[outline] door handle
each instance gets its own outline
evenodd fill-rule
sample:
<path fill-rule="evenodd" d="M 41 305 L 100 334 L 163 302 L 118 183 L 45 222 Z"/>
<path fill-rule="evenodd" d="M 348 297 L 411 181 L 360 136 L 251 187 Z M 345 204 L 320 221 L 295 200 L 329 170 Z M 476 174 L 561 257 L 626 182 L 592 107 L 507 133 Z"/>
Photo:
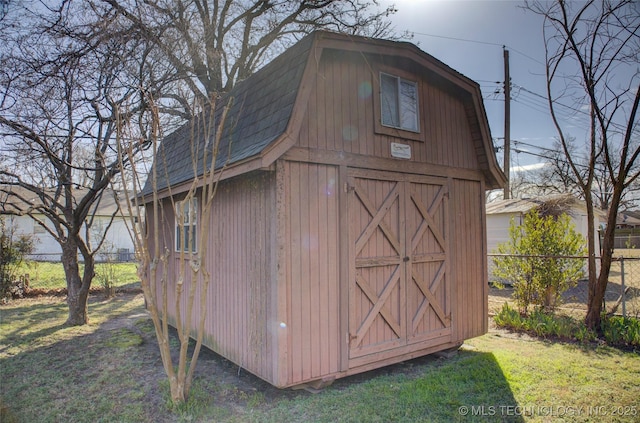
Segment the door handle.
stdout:
<path fill-rule="evenodd" d="M 410 259 L 411 258 L 407 256 L 403 258 L 403 262 L 408 262 Z"/>

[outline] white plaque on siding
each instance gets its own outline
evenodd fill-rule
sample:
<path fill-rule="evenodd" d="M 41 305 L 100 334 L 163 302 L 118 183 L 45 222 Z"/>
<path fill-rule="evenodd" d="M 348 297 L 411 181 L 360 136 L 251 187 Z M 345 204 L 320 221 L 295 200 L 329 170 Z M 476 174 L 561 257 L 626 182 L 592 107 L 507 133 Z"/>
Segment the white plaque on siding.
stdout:
<path fill-rule="evenodd" d="M 411 146 L 409 145 L 392 142 L 391 145 L 391 156 L 393 157 L 405 159 L 411 159 Z"/>

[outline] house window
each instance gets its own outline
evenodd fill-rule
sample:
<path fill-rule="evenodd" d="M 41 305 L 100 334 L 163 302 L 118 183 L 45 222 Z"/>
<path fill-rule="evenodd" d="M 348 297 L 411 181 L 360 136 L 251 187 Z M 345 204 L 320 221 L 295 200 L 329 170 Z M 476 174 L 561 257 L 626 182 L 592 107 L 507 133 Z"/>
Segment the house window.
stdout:
<path fill-rule="evenodd" d="M 193 198 L 188 200 L 177 202 L 175 205 L 176 251 L 180 252 L 182 251 L 196 253 L 197 237 L 197 199 Z"/>
<path fill-rule="evenodd" d="M 380 82 L 381 112 L 381 121 L 382 125 L 414 132 L 419 132 L 418 119 L 418 87 L 416 82 L 409 81 L 402 78 L 384 73 L 380 73 Z"/>

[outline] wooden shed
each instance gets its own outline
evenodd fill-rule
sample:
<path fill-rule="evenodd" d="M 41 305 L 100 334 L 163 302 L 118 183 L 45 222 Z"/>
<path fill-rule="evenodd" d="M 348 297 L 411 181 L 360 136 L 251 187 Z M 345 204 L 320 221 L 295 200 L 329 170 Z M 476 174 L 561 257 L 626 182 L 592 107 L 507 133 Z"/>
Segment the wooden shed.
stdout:
<path fill-rule="evenodd" d="M 461 345 L 464 340 L 487 332 L 487 288 L 485 190 L 503 187 L 505 179 L 496 161 L 479 85 L 411 44 L 315 31 L 252 76 L 238 84 L 226 98 L 234 98 L 223 136 L 219 164 L 227 162 L 209 228 L 209 270 L 213 278 L 207 300 L 209 308 L 204 345 L 279 388 L 338 378 Z M 189 124 L 162 140 L 163 163 L 155 163 L 164 178 L 159 182 L 166 202 L 169 183 L 175 200 L 179 200 L 193 175 Z M 179 250 L 172 207 L 164 206 L 166 249 Z"/>

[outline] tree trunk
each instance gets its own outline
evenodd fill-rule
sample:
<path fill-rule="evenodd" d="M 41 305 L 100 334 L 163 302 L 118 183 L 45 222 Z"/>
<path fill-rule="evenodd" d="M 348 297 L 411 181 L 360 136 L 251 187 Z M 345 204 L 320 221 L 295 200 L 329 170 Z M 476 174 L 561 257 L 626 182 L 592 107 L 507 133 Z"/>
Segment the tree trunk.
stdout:
<path fill-rule="evenodd" d="M 69 288 L 69 293 L 67 298 L 68 308 L 68 318 L 64 325 L 71 326 L 80 326 L 88 323 L 88 292 L 81 289 L 72 293 L 71 288 Z"/>
<path fill-rule="evenodd" d="M 65 273 L 67 284 L 67 288 L 68 318 L 64 325 L 71 326 L 80 326 L 88 323 L 88 302 L 89 284 L 82 283 L 84 278 L 80 277 L 77 248 L 77 244 L 72 240 L 70 240 L 62 246 L 62 262 Z M 85 263 L 85 277 L 87 273 L 87 264 L 90 266 L 90 271 L 93 272 L 93 262 L 89 263 Z"/>
<path fill-rule="evenodd" d="M 609 272 L 611 264 L 611 257 L 607 260 L 604 256 L 601 262 L 601 271 L 597 281 L 597 285 L 593 288 L 593 294 L 591 294 L 592 289 L 589 289 L 589 296 L 587 314 L 585 320 L 585 324 L 591 329 L 598 331 L 601 329 L 601 324 L 602 308 L 607 285 Z M 606 265 L 606 271 L 605 268 L 605 262 L 609 262 Z"/>
<path fill-rule="evenodd" d="M 588 306 L 585 322 L 588 327 L 595 330 L 599 330 L 601 323 L 602 307 L 605 294 L 608 283 L 608 278 L 612 262 L 614 238 L 615 234 L 614 230 L 609 228 L 615 225 L 615 220 L 613 225 L 609 222 L 602 241 L 603 243 L 600 272 L 597 279 L 597 283 L 592 286 L 591 281 L 589 285 Z"/>
<path fill-rule="evenodd" d="M 602 244 L 600 273 L 593 282 L 590 277 L 589 283 L 587 309 L 587 314 L 585 318 L 585 324 L 592 330 L 600 331 L 601 325 L 602 308 L 610 271 L 614 249 L 615 235 L 615 224 L 616 222 L 615 215 L 610 212 L 607 221 L 607 225 L 602 238 Z M 620 196 L 614 191 L 613 206 L 618 207 Z"/>

